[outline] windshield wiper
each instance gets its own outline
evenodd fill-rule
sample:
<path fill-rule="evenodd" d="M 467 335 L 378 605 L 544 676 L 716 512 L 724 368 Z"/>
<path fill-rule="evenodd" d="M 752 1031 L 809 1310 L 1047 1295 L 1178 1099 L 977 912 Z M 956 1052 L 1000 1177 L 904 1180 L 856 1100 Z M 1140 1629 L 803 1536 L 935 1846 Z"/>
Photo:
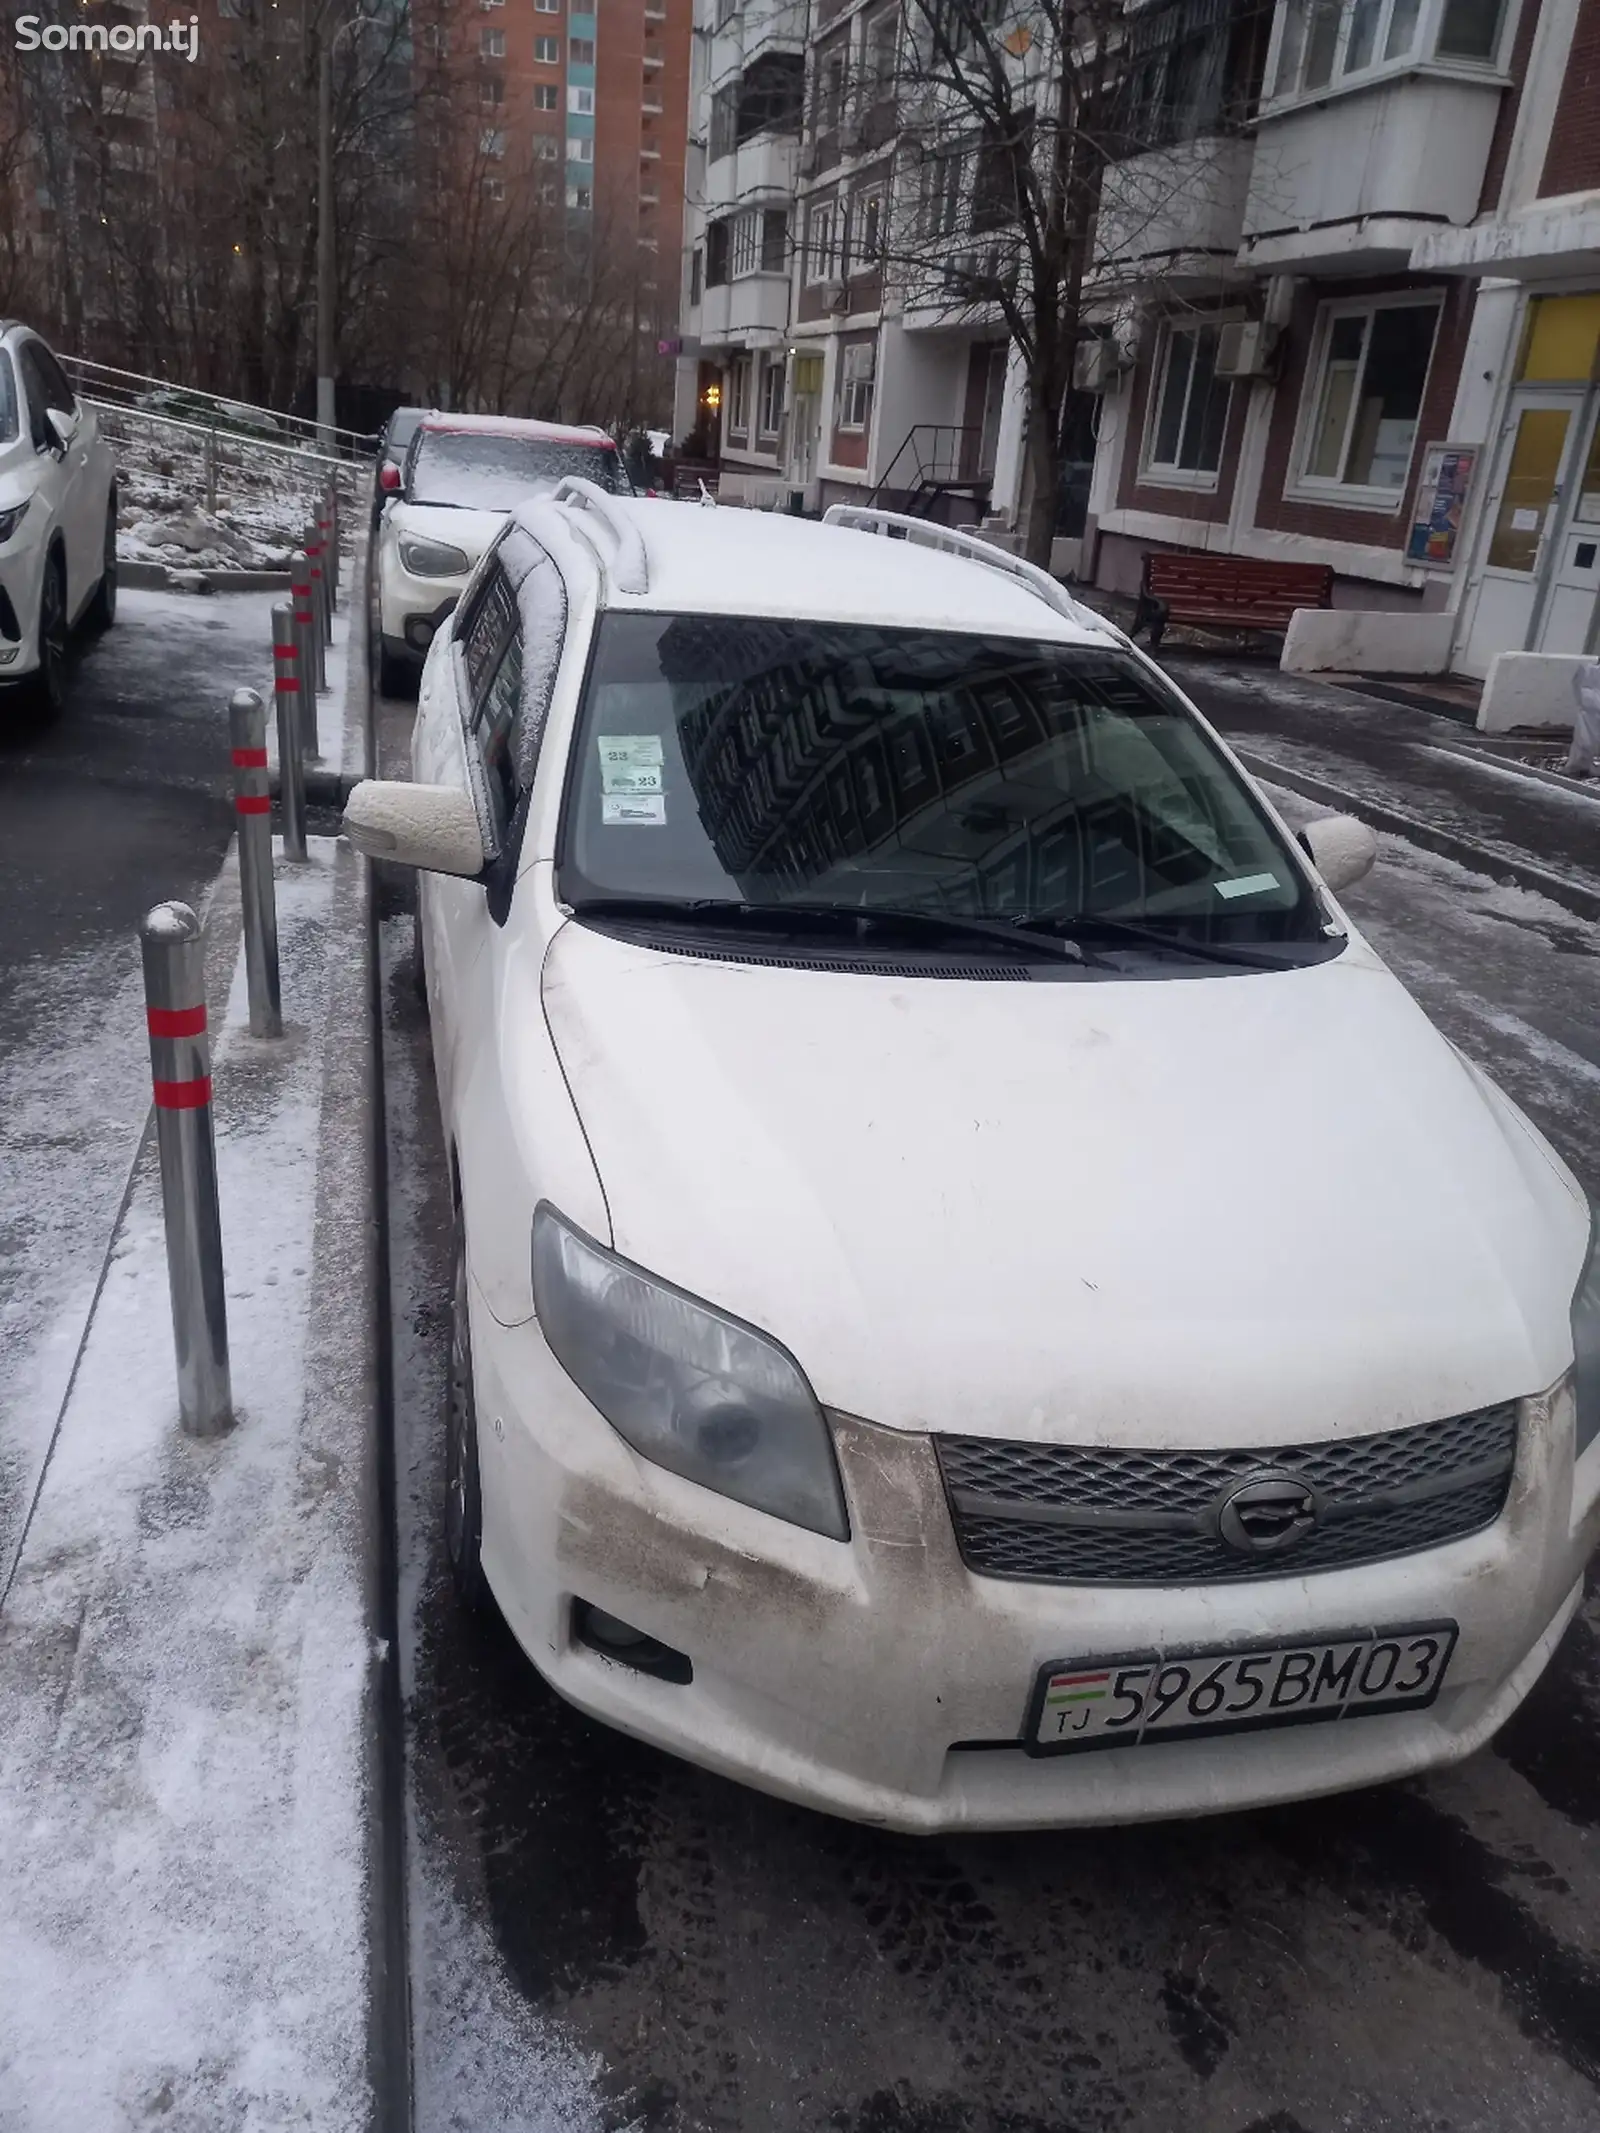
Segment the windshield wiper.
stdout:
<path fill-rule="evenodd" d="M 1195 958 L 1248 968 L 1282 969 L 1325 958 L 1338 943 L 1323 939 L 1282 944 L 1286 952 L 1278 953 L 1265 943 L 1259 950 L 1252 945 L 1197 941 L 1178 933 L 1135 921 L 1097 914 L 1075 914 L 1070 916 L 1024 913 L 1026 925 L 1043 930 L 1057 929 L 1061 937 L 1082 943 L 1085 936 L 1101 935 L 1109 942 L 1156 946 Z"/>
<path fill-rule="evenodd" d="M 572 906 L 576 916 L 641 917 L 763 924 L 796 921 L 805 926 L 843 932 L 853 925 L 911 928 L 949 939 L 979 939 L 1025 953 L 1030 949 L 1041 950 L 1052 957 L 1082 964 L 1101 961 L 1092 950 L 1076 939 L 1026 920 L 1000 920 L 925 911 L 910 907 L 841 905 L 784 901 L 762 902 L 709 898 L 600 897 L 583 899 Z"/>

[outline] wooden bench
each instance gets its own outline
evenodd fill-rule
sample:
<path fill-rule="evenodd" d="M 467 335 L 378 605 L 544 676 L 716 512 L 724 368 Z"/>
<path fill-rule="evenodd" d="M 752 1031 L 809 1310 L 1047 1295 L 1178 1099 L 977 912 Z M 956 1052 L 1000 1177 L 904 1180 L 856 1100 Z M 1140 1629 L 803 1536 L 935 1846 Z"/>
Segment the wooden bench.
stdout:
<path fill-rule="evenodd" d="M 1169 623 L 1232 631 L 1285 631 L 1296 608 L 1330 608 L 1334 573 L 1330 565 L 1277 562 L 1209 553 L 1147 551 L 1133 632 L 1146 627 L 1152 649 L 1157 648 Z"/>

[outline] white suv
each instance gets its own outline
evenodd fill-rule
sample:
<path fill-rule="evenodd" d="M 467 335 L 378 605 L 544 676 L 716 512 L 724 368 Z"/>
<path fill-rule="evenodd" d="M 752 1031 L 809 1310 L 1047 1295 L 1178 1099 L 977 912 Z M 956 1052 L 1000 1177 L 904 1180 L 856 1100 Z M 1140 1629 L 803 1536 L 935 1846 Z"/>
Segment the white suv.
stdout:
<path fill-rule="evenodd" d="M 63 706 L 69 630 L 82 618 L 109 627 L 116 610 L 116 503 L 114 455 L 99 433 L 93 408 L 79 400 L 44 340 L 22 325 L 0 320 L 0 688 L 23 684 L 41 712 L 52 716 Z"/>
<path fill-rule="evenodd" d="M 346 820 L 363 850 L 421 868 L 427 999 L 457 1217 L 445 1535 L 462 1593 L 491 1593 L 532 1662 L 571 1702 L 635 1735 L 788 1798 L 903 1830 L 1040 1826 L 1198 1813 L 1333 1792 L 1458 1759 L 1489 1738 L 1537 1679 L 1573 1611 L 1600 1527 L 1600 1275 L 1584 1193 L 1528 1120 L 1436 1032 L 1335 902 L 1375 849 L 1359 823 L 1316 823 L 1298 840 L 1162 670 L 1042 576 L 972 538 L 858 509 L 837 525 L 612 497 L 578 482 L 515 511 L 428 656 L 407 784 L 359 786 Z"/>

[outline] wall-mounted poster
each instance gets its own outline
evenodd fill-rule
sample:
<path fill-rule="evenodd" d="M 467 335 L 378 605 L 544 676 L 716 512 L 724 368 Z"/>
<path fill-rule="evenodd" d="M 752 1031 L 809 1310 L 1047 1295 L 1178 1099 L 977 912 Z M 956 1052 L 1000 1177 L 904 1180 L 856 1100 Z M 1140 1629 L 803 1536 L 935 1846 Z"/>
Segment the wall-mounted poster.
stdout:
<path fill-rule="evenodd" d="M 1434 568 L 1452 568 L 1479 447 L 1447 444 L 1428 445 L 1424 453 L 1416 512 L 1406 547 L 1407 560 Z"/>

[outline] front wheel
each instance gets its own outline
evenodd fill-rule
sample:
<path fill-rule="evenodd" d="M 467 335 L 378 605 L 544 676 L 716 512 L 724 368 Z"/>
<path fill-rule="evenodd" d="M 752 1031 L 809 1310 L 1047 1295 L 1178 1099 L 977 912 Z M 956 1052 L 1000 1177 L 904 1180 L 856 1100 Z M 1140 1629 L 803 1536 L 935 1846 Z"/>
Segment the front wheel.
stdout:
<path fill-rule="evenodd" d="M 68 632 L 64 570 L 59 555 L 48 557 L 41 588 L 38 627 L 38 665 L 31 687 L 32 707 L 40 719 L 53 720 L 59 716 L 65 706 Z"/>
<path fill-rule="evenodd" d="M 102 572 L 88 612 L 88 620 L 93 630 L 109 629 L 116 620 L 118 592 L 117 555 L 117 500 L 114 490 L 108 500 L 103 546 L 103 563 Z"/>
<path fill-rule="evenodd" d="M 452 1247 L 452 1290 L 446 1430 L 445 1542 L 452 1577 L 460 1602 L 473 1611 L 484 1608 L 490 1594 L 481 1561 L 482 1503 L 468 1305 L 468 1279 L 463 1213 L 457 1206 Z"/>

